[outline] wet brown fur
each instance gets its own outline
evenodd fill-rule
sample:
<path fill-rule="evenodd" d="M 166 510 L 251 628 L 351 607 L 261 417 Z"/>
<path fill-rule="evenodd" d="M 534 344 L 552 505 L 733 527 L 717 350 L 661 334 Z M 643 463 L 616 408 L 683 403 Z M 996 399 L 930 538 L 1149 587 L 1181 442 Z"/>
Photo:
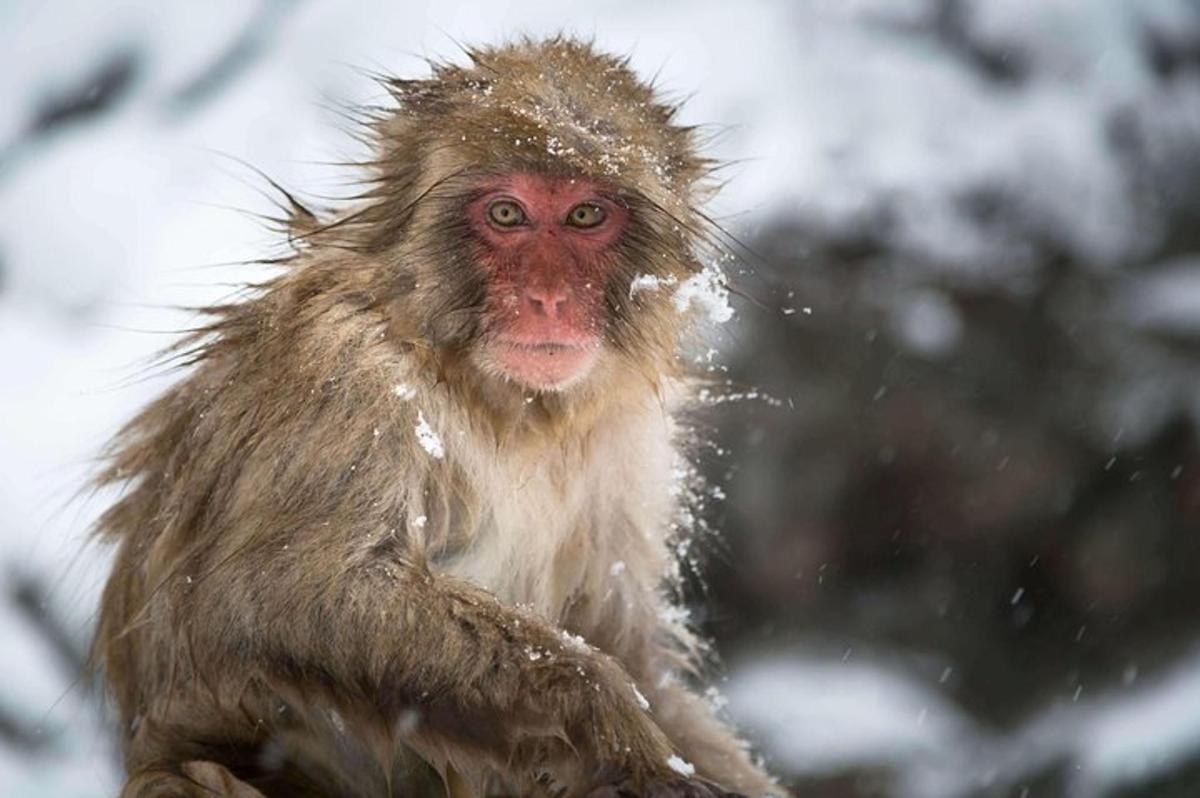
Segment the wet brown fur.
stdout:
<path fill-rule="evenodd" d="M 120 712 L 129 778 L 123 796 L 584 794 L 612 783 L 634 794 L 703 795 L 700 779 L 758 795 L 774 787 L 704 701 L 687 688 L 703 648 L 669 610 L 668 587 L 675 569 L 669 529 L 680 508 L 670 494 L 670 461 L 685 435 L 674 419 L 689 394 L 678 354 L 684 329 L 667 291 L 630 296 L 629 281 L 642 272 L 679 281 L 696 272 L 709 163 L 695 154 L 694 135 L 619 61 L 575 40 L 560 38 L 472 51 L 468 66 L 436 65 L 430 79 L 386 81 L 397 105 L 369 114 L 376 151 L 361 198 L 325 215 L 295 203 L 288 223 L 295 250 L 282 272 L 243 302 L 211 309 L 213 322 L 175 352 L 191 367 L 187 377 L 139 414 L 116 438 L 102 482 L 128 484 L 124 496 L 101 518 L 99 534 L 119 548 L 103 600 L 95 653 Z M 483 288 L 459 211 L 480 175 L 523 171 L 592 176 L 616 187 L 632 218 L 608 294 L 607 358 L 587 384 L 559 393 L 532 394 L 473 367 L 471 348 L 489 334 L 481 310 Z M 423 448 L 415 430 L 421 419 L 438 432 L 447 451 L 439 459 Z M 696 765 L 696 780 L 685 780 L 666 763 L 673 753 Z M 652 704 L 642 709 L 634 685 Z"/>

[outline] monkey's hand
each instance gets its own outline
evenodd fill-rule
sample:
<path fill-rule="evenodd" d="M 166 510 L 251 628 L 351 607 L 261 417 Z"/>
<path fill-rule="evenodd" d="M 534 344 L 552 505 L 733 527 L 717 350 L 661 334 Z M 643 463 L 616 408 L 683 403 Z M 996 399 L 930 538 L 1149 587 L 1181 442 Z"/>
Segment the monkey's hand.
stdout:
<path fill-rule="evenodd" d="M 576 639 L 544 666 L 546 676 L 557 670 L 569 680 L 555 702 L 563 710 L 560 716 L 572 755 L 581 767 L 567 768 L 576 772 L 567 779 L 587 785 L 581 794 L 598 798 L 723 798 L 734 795 L 704 780 L 681 777 L 677 769 L 683 761 L 647 710 L 629 675 L 615 659 L 585 645 Z M 532 681 L 540 682 L 544 676 L 535 669 L 529 674 Z"/>

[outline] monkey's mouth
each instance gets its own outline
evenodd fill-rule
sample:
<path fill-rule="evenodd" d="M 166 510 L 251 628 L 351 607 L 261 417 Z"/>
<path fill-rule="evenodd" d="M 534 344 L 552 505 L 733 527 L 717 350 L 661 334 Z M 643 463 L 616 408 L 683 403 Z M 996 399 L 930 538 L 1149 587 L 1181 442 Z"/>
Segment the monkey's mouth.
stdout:
<path fill-rule="evenodd" d="M 507 377 L 525 386 L 541 390 L 560 390 L 582 378 L 591 370 L 598 353 L 598 342 L 589 340 L 576 342 L 548 341 L 521 341 L 509 339 L 499 339 L 492 344 L 490 353 L 499 370 Z"/>

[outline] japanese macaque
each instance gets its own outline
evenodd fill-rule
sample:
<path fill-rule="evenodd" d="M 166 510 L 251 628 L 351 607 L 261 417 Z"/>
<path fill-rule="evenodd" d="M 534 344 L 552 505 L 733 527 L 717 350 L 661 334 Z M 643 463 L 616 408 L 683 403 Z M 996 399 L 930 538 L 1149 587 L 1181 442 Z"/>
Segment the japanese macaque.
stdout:
<path fill-rule="evenodd" d="M 695 151 L 694 137 L 622 61 L 569 38 L 471 51 L 467 65 L 436 65 L 429 79 L 385 81 L 396 107 L 373 112 L 368 124 L 376 148 L 361 195 L 338 209 L 315 213 L 288 196 L 292 253 L 279 273 L 240 302 L 211 309 L 212 322 L 181 345 L 192 370 L 119 433 L 102 482 L 129 484 L 98 528 L 119 550 L 103 598 L 95 651 L 122 720 L 128 778 L 122 796 L 703 796 L 783 794 L 694 687 L 704 649 L 671 603 L 688 490 L 679 488 L 689 438 L 677 415 L 691 396 L 684 352 L 698 319 L 685 300 L 713 273 L 700 267 L 707 226 L 700 211 L 712 165 Z"/>

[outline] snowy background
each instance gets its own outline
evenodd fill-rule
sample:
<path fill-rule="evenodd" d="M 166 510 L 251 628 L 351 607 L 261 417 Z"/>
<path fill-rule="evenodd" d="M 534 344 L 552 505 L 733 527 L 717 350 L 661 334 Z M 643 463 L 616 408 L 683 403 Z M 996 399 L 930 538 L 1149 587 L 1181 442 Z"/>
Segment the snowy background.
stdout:
<path fill-rule="evenodd" d="M 1200 3 L 1195 0 L 797 0 L 793 2 L 442 2 L 6 0 L 0 7 L 0 686 L 0 795 L 106 797 L 119 782 L 106 718 L 78 673 L 107 556 L 86 543 L 86 528 L 108 499 L 82 490 L 98 449 L 118 423 L 172 378 L 145 365 L 190 318 L 172 307 L 206 304 L 253 275 L 235 262 L 267 253 L 273 244 L 252 214 L 271 208 L 256 169 L 311 198 L 346 192 L 352 174 L 329 164 L 356 156 L 344 109 L 381 97 L 368 72 L 424 73 L 424 56 L 456 57 L 456 42 L 496 41 L 517 32 L 573 31 L 623 54 L 677 96 L 692 95 L 684 120 L 713 126 L 715 155 L 735 162 L 715 212 L 748 249 L 733 282 L 748 297 L 721 336 L 730 393 L 763 392 L 776 401 L 722 402 L 709 470 L 728 496 L 710 514 L 726 534 L 696 614 L 726 654 L 728 709 L 802 795 L 934 798 L 957 796 L 1192 796 L 1200 794 L 1200 134 Z"/>

